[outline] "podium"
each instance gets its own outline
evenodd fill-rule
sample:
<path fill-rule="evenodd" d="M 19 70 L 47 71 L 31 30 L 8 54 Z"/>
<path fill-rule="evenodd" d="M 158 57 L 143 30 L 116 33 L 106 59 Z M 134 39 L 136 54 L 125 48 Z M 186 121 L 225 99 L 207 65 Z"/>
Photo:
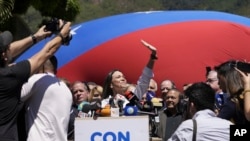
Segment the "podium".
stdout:
<path fill-rule="evenodd" d="M 148 121 L 149 123 L 149 117 L 147 116 L 124 116 L 120 117 L 98 117 L 97 121 L 92 118 L 76 118 L 75 123 L 75 141 L 145 141 L 149 140 L 149 126 Z"/>

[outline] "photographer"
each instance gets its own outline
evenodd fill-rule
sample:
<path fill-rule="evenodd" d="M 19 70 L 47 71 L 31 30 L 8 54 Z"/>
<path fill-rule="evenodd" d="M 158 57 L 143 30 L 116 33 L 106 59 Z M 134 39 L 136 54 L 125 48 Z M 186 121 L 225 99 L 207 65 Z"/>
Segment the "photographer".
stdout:
<path fill-rule="evenodd" d="M 11 43 L 13 38 L 11 33 L 7 31 L 0 33 L 0 51 L 1 55 L 0 64 L 0 69 L 2 73 L 0 73 L 0 86 L 1 84 L 0 93 L 1 97 L 0 98 L 0 112 L 1 110 L 0 119 L 0 140 L 9 140 L 18 141 L 17 124 L 17 118 L 19 111 L 22 107 L 20 99 L 20 95 L 22 86 L 27 81 L 30 76 L 37 72 L 39 68 L 43 65 L 43 63 L 51 57 L 59 48 L 62 44 L 65 39 L 69 35 L 70 31 L 70 27 L 71 23 L 67 21 L 64 25 L 62 20 L 60 20 L 60 25 L 61 29 L 59 35 L 50 40 L 41 50 L 30 58 L 14 64 L 10 65 L 8 64 L 12 61 L 11 59 L 24 51 L 33 44 L 43 39 L 52 33 L 49 31 L 44 31 L 45 26 L 41 27 L 37 33 L 31 36 L 25 38 L 21 40 Z"/>

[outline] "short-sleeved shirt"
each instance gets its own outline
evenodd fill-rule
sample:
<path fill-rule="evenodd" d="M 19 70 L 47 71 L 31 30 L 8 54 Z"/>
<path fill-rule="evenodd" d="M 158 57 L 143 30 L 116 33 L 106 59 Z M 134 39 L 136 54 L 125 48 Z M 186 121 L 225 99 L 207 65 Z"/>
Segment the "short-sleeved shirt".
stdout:
<path fill-rule="evenodd" d="M 23 97 L 28 97 L 25 103 L 25 118 L 27 133 L 27 141 L 46 141 L 50 140 L 57 141 L 67 141 L 68 124 L 70 116 L 70 111 L 72 104 L 72 95 L 70 90 L 67 85 L 53 74 L 48 72 L 49 73 L 42 73 L 36 74 L 30 77 L 27 83 L 23 84 L 21 95 L 22 93 L 22 100 L 27 98 Z"/>
<path fill-rule="evenodd" d="M 30 75 L 30 64 L 28 60 L 25 60 L 8 67 L 2 68 L 0 68 L 0 141 L 3 140 L 17 141 L 18 139 L 17 126 L 17 121 L 16 123 L 18 113 L 21 108 L 20 99 L 20 95 L 22 86 L 28 79 Z"/>

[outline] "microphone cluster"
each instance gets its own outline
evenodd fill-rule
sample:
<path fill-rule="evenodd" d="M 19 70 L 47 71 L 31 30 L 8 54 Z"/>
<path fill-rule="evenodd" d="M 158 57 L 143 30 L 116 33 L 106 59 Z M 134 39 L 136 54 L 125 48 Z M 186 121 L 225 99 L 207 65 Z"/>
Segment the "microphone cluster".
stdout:
<path fill-rule="evenodd" d="M 127 91 L 124 95 L 129 101 L 129 105 L 128 103 L 124 109 L 124 115 L 134 115 L 141 114 L 156 115 L 158 114 L 158 110 L 162 108 L 163 106 L 163 104 L 162 99 L 158 98 L 155 97 L 155 93 L 150 91 L 148 92 L 147 93 L 146 98 L 148 100 L 144 101 L 139 101 L 138 97 L 132 92 L 131 91 Z"/>
<path fill-rule="evenodd" d="M 108 105 L 103 108 L 101 106 L 101 100 L 99 99 L 95 99 L 89 103 L 87 103 L 81 104 L 81 108 L 80 111 L 84 113 L 90 113 L 89 115 L 95 119 L 99 116 L 111 116 L 111 108 L 119 108 L 119 115 L 132 116 L 136 115 L 141 114 L 153 115 L 154 116 L 158 114 L 158 109 L 162 108 L 163 104 L 161 99 L 155 97 L 155 93 L 151 92 L 147 92 L 147 96 L 146 101 L 140 101 L 136 95 L 132 92 L 128 91 L 123 94 L 125 95 L 119 95 L 114 98 L 109 99 L 109 105 Z M 126 98 L 129 102 L 130 103 L 124 103 Z M 127 106 L 122 106 L 125 105 Z"/>

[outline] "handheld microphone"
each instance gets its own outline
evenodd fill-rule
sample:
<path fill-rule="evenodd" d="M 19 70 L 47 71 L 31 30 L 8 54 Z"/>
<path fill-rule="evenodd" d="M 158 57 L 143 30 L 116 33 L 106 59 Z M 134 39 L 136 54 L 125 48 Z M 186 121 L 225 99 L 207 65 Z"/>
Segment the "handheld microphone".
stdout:
<path fill-rule="evenodd" d="M 129 104 L 128 102 L 127 106 L 133 106 L 135 105 L 140 109 L 144 108 L 143 107 L 138 98 L 133 92 L 129 91 L 128 91 L 126 92 L 125 92 L 124 96 L 129 100 Z"/>

